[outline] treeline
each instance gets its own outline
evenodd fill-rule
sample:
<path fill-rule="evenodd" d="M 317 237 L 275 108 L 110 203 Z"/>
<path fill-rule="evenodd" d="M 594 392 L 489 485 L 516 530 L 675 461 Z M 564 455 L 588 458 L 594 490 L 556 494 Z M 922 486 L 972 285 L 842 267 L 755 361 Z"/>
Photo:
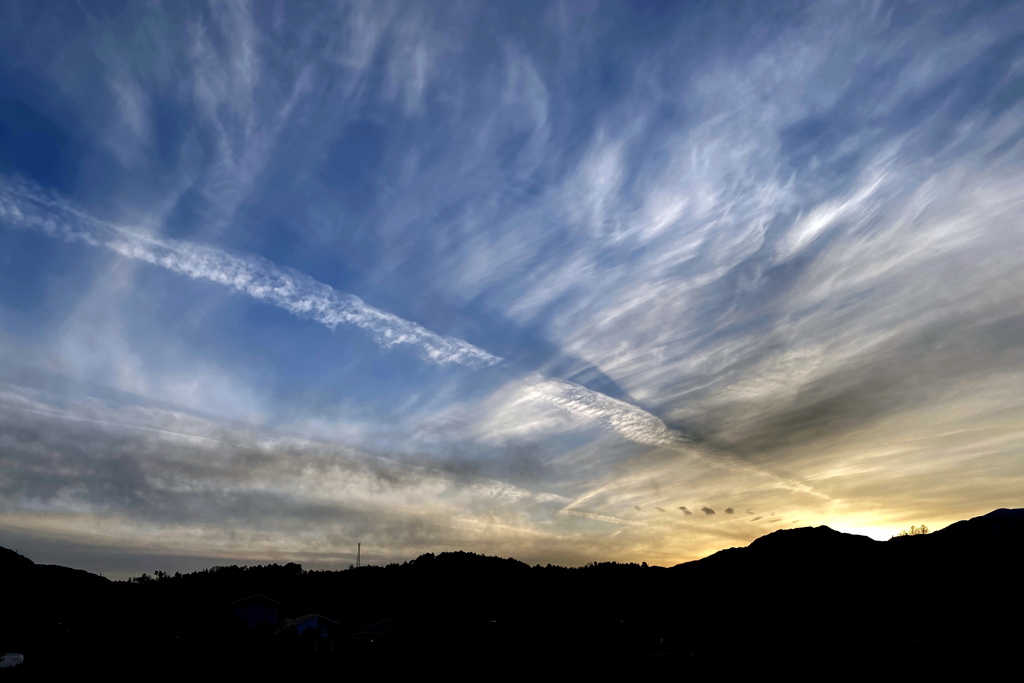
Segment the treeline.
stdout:
<path fill-rule="evenodd" d="M 594 562 L 579 568 L 537 565 L 467 552 L 428 553 L 407 562 L 337 571 L 307 571 L 298 564 L 217 567 L 185 574 L 158 571 L 117 583 L 73 569 L 40 565 L 0 549 L 0 567 L 9 590 L 0 621 L 0 650 L 26 653 L 26 662 L 74 662 L 100 651 L 122 663 L 122 669 L 196 661 L 235 676 L 239 666 L 261 675 L 275 661 L 281 672 L 309 661 L 300 658 L 315 651 L 320 673 L 361 668 L 378 672 L 458 661 L 481 666 L 498 661 L 527 666 L 544 661 L 625 663 L 648 668 L 685 660 L 686 671 L 728 675 L 773 669 L 810 675 L 823 666 L 861 667 L 910 666 L 920 676 L 923 661 L 941 673 L 953 662 L 994 661 L 1016 650 L 1019 631 L 1014 621 L 1024 607 L 1024 587 L 1010 571 L 1024 560 L 1024 510 L 1002 510 L 930 534 L 901 536 L 882 543 L 822 527 L 780 531 L 698 561 L 667 569 L 634 563 Z M 279 623 L 249 629 L 232 618 L 231 602 L 259 593 L 280 603 Z M 321 641 L 283 637 L 288 618 L 317 613 L 330 620 L 329 637 Z"/>
<path fill-rule="evenodd" d="M 498 567 L 505 564 L 534 571 L 564 571 L 573 572 L 584 571 L 631 572 L 649 568 L 647 563 L 623 563 L 612 561 L 599 562 L 595 560 L 580 567 L 566 567 L 549 563 L 545 565 L 536 564 L 531 566 L 513 558 L 503 558 L 462 551 L 451 551 L 439 554 L 425 553 L 417 558 L 400 563 L 394 562 L 381 565 L 363 565 L 357 568 L 353 564 L 346 570 L 304 570 L 299 563 L 216 566 L 183 574 L 179 571 L 172 574 L 159 570 L 126 579 L 126 583 L 145 584 L 155 581 L 180 580 L 199 582 L 204 581 L 275 581 L 288 577 L 305 574 L 316 574 L 328 576 L 336 576 L 346 571 L 388 571 L 405 570 L 417 564 L 422 567 L 436 561 L 441 565 L 453 562 L 463 566 L 467 563 L 477 567 Z"/>

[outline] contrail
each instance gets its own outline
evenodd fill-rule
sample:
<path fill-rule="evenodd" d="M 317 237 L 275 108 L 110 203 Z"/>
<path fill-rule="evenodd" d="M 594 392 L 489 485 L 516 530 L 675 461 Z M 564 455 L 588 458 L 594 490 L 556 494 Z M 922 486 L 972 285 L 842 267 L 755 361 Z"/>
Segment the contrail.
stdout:
<path fill-rule="evenodd" d="M 666 427 L 662 420 L 638 407 L 566 380 L 537 378 L 535 382 L 524 391 L 524 399 L 553 405 L 579 417 L 599 420 L 625 438 L 644 445 L 663 446 L 689 441 L 685 436 Z"/>
<path fill-rule="evenodd" d="M 779 476 L 760 466 L 739 460 L 726 453 L 712 452 L 704 445 L 697 443 L 681 432 L 667 427 L 660 418 L 636 406 L 566 380 L 538 377 L 524 390 L 523 399 L 554 405 L 576 416 L 599 421 L 606 427 L 615 431 L 625 438 L 638 444 L 672 449 L 704 461 L 717 468 L 754 475 L 772 482 L 772 486 L 798 493 L 804 493 L 826 500 L 833 500 L 830 496 L 801 482 Z M 603 489 L 608 485 L 598 488 L 575 500 L 564 508 L 565 512 L 575 510 L 576 506 Z"/>
<path fill-rule="evenodd" d="M 354 325 L 368 332 L 377 343 L 386 348 L 398 345 L 412 345 L 423 359 L 441 365 L 453 363 L 474 367 L 488 367 L 504 360 L 462 340 L 439 335 L 415 323 L 370 306 L 357 296 L 337 291 L 301 272 L 279 266 L 256 255 L 236 255 L 217 248 L 187 241 L 162 238 L 142 228 L 116 225 L 102 221 L 78 210 L 62 200 L 49 196 L 25 183 L 4 178 L 0 182 L 0 220 L 14 227 L 38 230 L 52 237 L 72 242 L 78 241 L 108 249 L 128 258 L 145 262 L 194 279 L 214 282 L 251 297 L 274 305 L 300 317 L 312 319 L 331 329 L 341 324 Z"/>

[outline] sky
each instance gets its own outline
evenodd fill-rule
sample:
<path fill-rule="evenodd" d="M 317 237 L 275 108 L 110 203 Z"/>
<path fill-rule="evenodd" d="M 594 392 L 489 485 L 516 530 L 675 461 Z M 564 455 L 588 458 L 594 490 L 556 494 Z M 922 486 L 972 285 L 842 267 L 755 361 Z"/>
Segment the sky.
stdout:
<path fill-rule="evenodd" d="M 915 523 L 935 528 L 1002 507 L 1024 506 L 1024 5 L 1016 2 L 256 2 L 13 2 L 0 3 L 0 543 L 34 559 L 123 576 L 237 563 L 300 562 L 307 568 L 346 568 L 356 559 L 378 564 L 454 549 L 566 566 L 612 560 L 673 566 L 784 528 L 822 525 L 883 540 Z"/>

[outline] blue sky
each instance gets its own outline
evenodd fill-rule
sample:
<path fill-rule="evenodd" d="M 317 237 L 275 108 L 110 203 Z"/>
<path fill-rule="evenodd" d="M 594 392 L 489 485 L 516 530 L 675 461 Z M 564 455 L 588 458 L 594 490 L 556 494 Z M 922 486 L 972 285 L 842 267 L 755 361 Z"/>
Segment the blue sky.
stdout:
<path fill-rule="evenodd" d="M 9 2 L 0 12 L 0 542 L 37 558 L 120 574 L 274 559 L 325 567 L 348 566 L 360 541 L 367 559 L 384 562 L 452 548 L 568 564 L 608 559 L 673 564 L 786 527 L 823 524 L 884 538 L 913 523 L 937 526 L 1001 506 L 1020 507 L 1023 487 L 1024 253 L 1024 7 L 1012 2 L 610 3 L 223 2 Z"/>

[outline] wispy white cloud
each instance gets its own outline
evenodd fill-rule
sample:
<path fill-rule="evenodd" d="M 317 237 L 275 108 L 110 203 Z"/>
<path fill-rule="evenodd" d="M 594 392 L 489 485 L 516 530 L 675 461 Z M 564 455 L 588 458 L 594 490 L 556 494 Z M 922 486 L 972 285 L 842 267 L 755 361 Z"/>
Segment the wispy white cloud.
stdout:
<path fill-rule="evenodd" d="M 280 134 L 304 96 L 312 90 L 315 67 L 307 55 L 296 55 L 276 46 L 273 39 L 257 27 L 251 5 L 239 2 L 209 3 L 209 19 L 192 19 L 187 28 L 190 43 L 189 58 L 193 102 L 204 130 L 209 132 L 215 142 L 215 152 L 199 176 L 196 187 L 212 208 L 204 217 L 206 227 L 222 227 L 233 219 L 239 206 L 247 197 L 266 166 Z"/>
<path fill-rule="evenodd" d="M 515 548 L 519 557 L 578 563 L 587 560 L 565 541 L 580 534 L 570 517 L 599 519 L 599 513 L 559 514 L 569 498 L 549 490 L 526 488 L 486 477 L 455 475 L 441 468 L 406 463 L 341 446 L 287 437 L 160 408 L 127 405 L 87 398 L 56 397 L 10 385 L 0 385 L 0 441 L 5 453 L 5 469 L 0 475 L 0 528 L 6 533 L 29 533 L 68 538 L 87 545 L 113 542 L 132 551 L 245 558 L 282 557 L 321 565 L 348 562 L 351 546 L 359 539 L 386 560 L 404 559 L 452 545 L 506 554 Z M 587 546 L 603 547 L 601 529 L 594 529 Z"/>
<path fill-rule="evenodd" d="M 872 201 L 872 196 L 885 182 L 885 174 L 881 172 L 868 180 L 850 196 L 841 199 L 828 201 L 815 207 L 805 215 L 800 217 L 776 246 L 778 258 L 781 262 L 797 254 L 823 233 L 841 221 L 851 219 L 862 224 L 870 221 L 871 211 L 878 211 L 881 205 L 879 201 Z M 853 215 L 859 211 L 866 211 L 861 215 Z"/>

